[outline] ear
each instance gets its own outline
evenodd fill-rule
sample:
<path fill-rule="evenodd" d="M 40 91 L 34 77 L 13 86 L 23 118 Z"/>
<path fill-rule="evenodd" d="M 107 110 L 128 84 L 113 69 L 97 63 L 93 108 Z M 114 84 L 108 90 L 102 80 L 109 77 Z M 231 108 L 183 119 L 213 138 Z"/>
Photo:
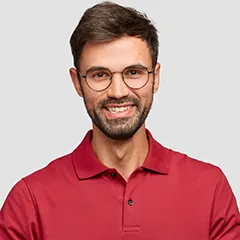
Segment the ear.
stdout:
<path fill-rule="evenodd" d="M 154 93 L 156 93 L 158 90 L 160 82 L 160 70 L 161 66 L 160 63 L 157 63 L 155 68 L 154 71 L 154 87 L 153 85 L 154 89 Z"/>
<path fill-rule="evenodd" d="M 73 84 L 79 96 L 83 97 L 83 93 L 82 88 L 80 83 L 80 79 L 78 77 L 77 70 L 74 68 L 70 68 L 69 71 Z"/>

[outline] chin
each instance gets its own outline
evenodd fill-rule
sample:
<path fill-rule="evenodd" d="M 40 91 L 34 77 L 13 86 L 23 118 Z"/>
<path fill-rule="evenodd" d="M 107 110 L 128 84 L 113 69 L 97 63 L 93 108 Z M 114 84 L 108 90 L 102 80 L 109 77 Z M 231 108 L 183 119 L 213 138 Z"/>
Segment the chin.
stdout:
<path fill-rule="evenodd" d="M 113 126 L 107 128 L 103 127 L 105 128 L 98 127 L 101 132 L 109 138 L 113 140 L 124 141 L 122 140 L 127 140 L 133 137 L 134 135 L 142 125 L 143 124 L 140 124 L 134 127 L 128 128 L 130 127 L 117 127 L 117 128 Z"/>

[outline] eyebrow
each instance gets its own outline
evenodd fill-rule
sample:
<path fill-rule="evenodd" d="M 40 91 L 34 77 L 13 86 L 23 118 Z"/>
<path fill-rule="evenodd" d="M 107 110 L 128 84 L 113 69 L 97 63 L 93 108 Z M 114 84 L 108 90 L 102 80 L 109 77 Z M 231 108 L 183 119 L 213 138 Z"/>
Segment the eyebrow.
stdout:
<path fill-rule="evenodd" d="M 109 70 L 109 71 L 111 70 L 103 66 L 92 66 L 90 67 L 86 70 L 86 74 L 89 72 L 97 70 Z M 132 64 L 134 65 L 130 65 L 126 67 L 121 71 L 124 71 L 126 69 L 136 67 L 149 69 L 147 67 L 141 64 Z"/>
<path fill-rule="evenodd" d="M 91 71 L 100 70 L 108 70 L 108 68 L 101 66 L 93 66 L 91 67 L 86 70 L 86 74 Z"/>

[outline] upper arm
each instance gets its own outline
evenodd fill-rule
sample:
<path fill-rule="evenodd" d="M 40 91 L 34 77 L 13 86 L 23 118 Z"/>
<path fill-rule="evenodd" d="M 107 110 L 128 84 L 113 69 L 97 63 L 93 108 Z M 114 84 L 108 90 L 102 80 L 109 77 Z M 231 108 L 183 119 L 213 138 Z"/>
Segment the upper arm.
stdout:
<path fill-rule="evenodd" d="M 215 196 L 212 208 L 212 213 L 210 231 L 210 240 L 240 240 L 240 216 L 235 197 L 227 180 L 225 176 L 222 171 L 220 171 L 218 183 L 216 189 Z"/>
<path fill-rule="evenodd" d="M 9 240 L 34 240 L 39 239 L 39 230 L 37 214 L 36 208 L 34 204 L 34 200 L 29 188 L 24 180 L 21 180 L 14 186 L 8 195 L 6 199 L 0 212 L 0 239 Z"/>

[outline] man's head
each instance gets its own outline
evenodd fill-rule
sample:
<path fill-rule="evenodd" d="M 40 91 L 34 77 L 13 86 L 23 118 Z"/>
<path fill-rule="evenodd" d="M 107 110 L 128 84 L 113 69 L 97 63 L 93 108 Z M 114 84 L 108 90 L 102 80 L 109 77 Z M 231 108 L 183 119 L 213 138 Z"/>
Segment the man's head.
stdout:
<path fill-rule="evenodd" d="M 160 65 L 157 64 L 158 50 L 158 41 L 157 30 L 147 18 L 146 15 L 140 13 L 133 9 L 125 7 L 109 2 L 106 2 L 96 5 L 86 11 L 80 21 L 72 35 L 70 40 L 75 68 L 70 68 L 70 73 L 75 87 L 79 95 L 83 97 L 86 108 L 95 126 L 107 136 L 113 139 L 126 139 L 134 135 L 137 130 L 143 125 L 151 107 L 153 98 L 153 93 L 158 90 Z M 135 65 L 130 68 L 127 67 Z"/>

